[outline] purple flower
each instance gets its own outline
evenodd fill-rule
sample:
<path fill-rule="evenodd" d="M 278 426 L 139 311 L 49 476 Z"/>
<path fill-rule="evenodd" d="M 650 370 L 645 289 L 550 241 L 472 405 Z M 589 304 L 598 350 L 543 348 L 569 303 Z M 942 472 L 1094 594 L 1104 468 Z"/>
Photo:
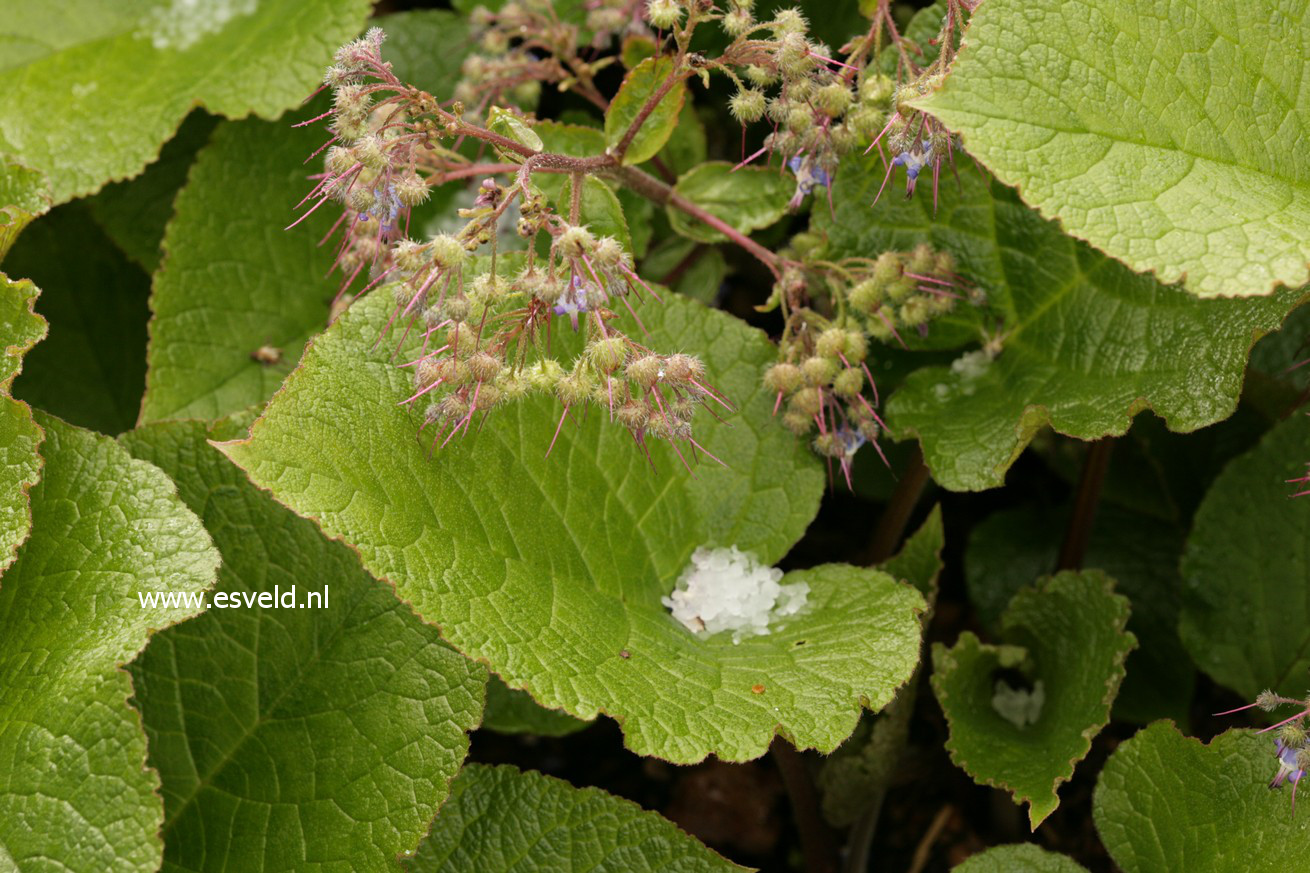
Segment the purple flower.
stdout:
<path fill-rule="evenodd" d="M 569 315 L 572 328 L 576 332 L 579 326 L 578 313 L 588 311 L 586 299 L 586 287 L 579 276 L 574 275 L 570 288 L 565 290 L 553 308 L 555 315 Z"/>
<path fill-rule="evenodd" d="M 1276 743 L 1276 752 L 1279 764 L 1279 768 L 1268 786 L 1272 789 L 1280 787 L 1286 781 L 1293 782 L 1293 792 L 1295 796 L 1295 786 L 1305 774 L 1305 770 L 1298 766 L 1298 750 L 1286 745 L 1280 738 Z"/>
<path fill-rule="evenodd" d="M 850 459 L 867 441 L 864 435 L 846 425 L 842 425 L 833 435 L 843 449 L 846 459 Z"/>
<path fill-rule="evenodd" d="M 893 166 L 905 166 L 907 175 L 907 194 L 912 193 L 915 182 L 922 169 L 930 163 L 932 158 L 932 143 L 925 143 L 921 151 L 910 150 L 903 152 L 895 157 L 892 162 Z"/>
<path fill-rule="evenodd" d="M 830 187 L 831 177 L 828 171 L 817 165 L 811 156 L 796 155 L 789 159 L 787 164 L 797 179 L 796 191 L 789 203 L 789 208 L 793 209 L 799 206 L 804 197 L 818 187 Z"/>

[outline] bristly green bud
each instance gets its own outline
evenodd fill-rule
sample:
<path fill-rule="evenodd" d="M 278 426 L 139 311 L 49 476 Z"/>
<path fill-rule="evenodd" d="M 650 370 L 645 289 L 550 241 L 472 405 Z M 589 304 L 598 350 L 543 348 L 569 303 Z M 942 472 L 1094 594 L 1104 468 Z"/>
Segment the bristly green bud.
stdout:
<path fill-rule="evenodd" d="M 841 457 L 844 453 L 844 445 L 836 439 L 832 433 L 824 433 L 815 437 L 812 442 L 812 446 L 815 452 L 822 457 L 834 458 Z"/>
<path fill-rule="evenodd" d="M 680 20 L 682 12 L 675 0 L 648 0 L 646 8 L 647 18 L 651 25 L 658 29 L 667 30 L 676 26 Z"/>
<path fill-rule="evenodd" d="M 918 327 L 928 322 L 931 318 L 933 313 L 930 303 L 922 297 L 913 297 L 905 302 L 900 308 L 897 313 L 899 321 L 907 327 Z"/>
<path fill-rule="evenodd" d="M 929 243 L 919 243 L 912 251 L 906 269 L 910 272 L 922 275 L 932 273 L 936 263 L 936 254 Z"/>
<path fill-rule="evenodd" d="M 410 207 L 420 205 L 428 199 L 429 189 L 423 178 L 413 171 L 406 171 L 394 182 L 394 188 L 397 199 L 405 206 Z"/>
<path fill-rule="evenodd" d="M 585 226 L 568 226 L 555 240 L 554 244 L 558 251 L 565 257 L 575 259 L 586 255 L 590 255 L 595 246 L 595 238 Z"/>
<path fill-rule="evenodd" d="M 443 269 L 450 269 L 463 263 L 467 253 L 463 244 L 453 236 L 447 233 L 442 233 L 433 237 L 429 246 L 431 258 L 436 266 Z"/>
<path fill-rule="evenodd" d="M 782 416 L 782 423 L 784 427 L 796 436 L 803 436 L 809 433 L 814 427 L 814 423 L 811 416 L 808 416 L 801 412 L 794 410 L 789 410 Z"/>
<path fill-rule="evenodd" d="M 721 24 L 725 32 L 731 37 L 737 37 L 750 30 L 755 21 L 748 9 L 736 8 L 727 12 L 722 19 Z"/>
<path fill-rule="evenodd" d="M 416 388 L 420 389 L 429 387 L 442 375 L 443 367 L 443 362 L 433 357 L 428 357 L 421 360 L 416 369 L 414 379 Z"/>
<path fill-rule="evenodd" d="M 384 149 L 384 144 L 381 138 L 376 136 L 369 136 L 360 140 L 353 148 L 355 159 L 365 167 L 375 171 L 379 171 L 385 168 L 389 162 Z"/>
<path fill-rule="evenodd" d="M 898 253 L 888 251 L 879 255 L 875 262 L 872 277 L 875 282 L 884 287 L 891 282 L 901 277 L 902 269 L 901 260 Z"/>
<path fill-rule="evenodd" d="M 839 328 L 829 328 L 820 333 L 815 342 L 815 350 L 817 355 L 829 358 L 835 358 L 839 355 L 844 353 L 845 347 L 845 331 Z"/>
<path fill-rule="evenodd" d="M 598 266 L 607 269 L 616 267 L 625 260 L 625 253 L 621 243 L 612 236 L 604 236 L 596 240 L 592 258 Z"/>
<path fill-rule="evenodd" d="M 863 391 L 864 381 L 863 373 L 857 368 L 848 368 L 841 371 L 833 380 L 833 392 L 838 396 L 848 400 L 853 400 Z"/>
<path fill-rule="evenodd" d="M 329 149 L 325 159 L 325 168 L 328 173 L 338 176 L 350 170 L 355 164 L 355 159 L 349 150 L 340 146 L 334 146 Z"/>
<path fill-rule="evenodd" d="M 865 280 L 852 287 L 848 293 L 848 301 L 853 308 L 864 313 L 872 313 L 885 299 L 885 294 L 880 285 L 875 280 Z"/>
<path fill-rule="evenodd" d="M 443 305 L 443 311 L 446 319 L 458 324 L 467 320 L 471 310 L 471 305 L 467 298 L 462 296 L 448 298 Z"/>
<path fill-rule="evenodd" d="M 550 276 L 543 279 L 534 289 L 534 296 L 546 304 L 555 304 L 561 297 L 565 288 L 565 283 L 555 276 Z"/>
<path fill-rule="evenodd" d="M 745 89 L 737 92 L 729 101 L 729 109 L 734 118 L 742 123 L 747 124 L 757 121 L 763 116 L 766 108 L 766 98 L 762 92 L 754 89 Z"/>
<path fill-rule="evenodd" d="M 878 74 L 867 77 L 860 87 L 860 97 L 863 102 L 884 108 L 888 106 L 895 92 L 896 86 L 892 78 L 884 74 Z"/>
<path fill-rule="evenodd" d="M 620 406 L 616 411 L 616 417 L 622 426 L 632 431 L 636 431 L 645 428 L 649 422 L 650 410 L 645 404 L 630 401 Z"/>
<path fill-rule="evenodd" d="M 1286 746 L 1293 749 L 1301 749 L 1306 746 L 1307 739 L 1307 735 L 1303 726 L 1295 721 L 1284 725 L 1280 728 L 1279 737 Z"/>
<path fill-rule="evenodd" d="M 875 314 L 872 314 L 866 322 L 866 333 L 874 339 L 880 342 L 887 342 L 893 339 L 894 335 L 892 330 L 892 326 Z"/>
<path fill-rule="evenodd" d="M 463 420 L 469 414 L 469 403 L 456 394 L 449 394 L 441 399 L 437 405 L 438 417 L 453 423 Z"/>
<path fill-rule="evenodd" d="M 528 370 L 527 381 L 534 390 L 553 392 L 556 384 L 565 377 L 565 372 L 560 364 L 555 359 L 543 359 L 533 364 Z"/>
<path fill-rule="evenodd" d="M 605 374 L 612 373 L 621 367 L 627 355 L 627 344 L 621 337 L 608 337 L 594 341 L 585 349 L 588 359 L 596 369 Z"/>
<path fill-rule="evenodd" d="M 853 365 L 865 361 L 868 351 L 868 344 L 863 332 L 856 329 L 846 329 L 845 334 L 845 341 L 844 354 L 848 362 Z"/>
<path fill-rule="evenodd" d="M 661 377 L 663 369 L 663 363 L 659 357 L 654 355 L 644 355 L 628 363 L 625 372 L 627 377 L 643 389 L 649 389 L 656 384 Z"/>
<path fill-rule="evenodd" d="M 813 112 L 806 104 L 792 103 L 784 123 L 787 129 L 795 133 L 801 133 L 814 129 L 815 125 Z"/>
<path fill-rule="evenodd" d="M 357 212 L 366 212 L 375 204 L 376 198 L 371 188 L 356 187 L 350 191 L 348 198 L 348 204 L 351 209 Z"/>
<path fill-rule="evenodd" d="M 670 383 L 677 384 L 690 383 L 704 378 L 704 365 L 697 357 L 681 353 L 677 353 L 668 357 L 664 363 L 665 376 Z"/>
<path fill-rule="evenodd" d="M 410 274 L 417 272 L 428 259 L 428 246 L 411 239 L 403 239 L 396 242 L 393 248 L 394 262 L 400 272 Z"/>
<path fill-rule="evenodd" d="M 470 356 L 467 362 L 472 380 L 481 382 L 492 380 L 499 374 L 501 367 L 501 361 L 487 351 L 479 351 Z"/>
<path fill-rule="evenodd" d="M 808 28 L 807 22 L 800 10 L 796 8 L 789 8 L 777 12 L 769 25 L 776 38 L 782 38 L 791 34 L 803 34 Z"/>
<path fill-rule="evenodd" d="M 498 404 L 502 398 L 502 390 L 494 384 L 489 382 L 484 382 L 480 384 L 475 393 L 471 398 L 476 400 L 475 408 L 479 410 L 486 410 L 491 408 Z"/>
<path fill-rule="evenodd" d="M 886 289 L 886 294 L 889 300 L 896 303 L 902 302 L 910 297 L 916 291 L 916 283 L 912 280 L 903 276 L 887 284 Z"/>
<path fill-rule="evenodd" d="M 803 382 L 803 377 L 801 371 L 795 364 L 780 362 L 770 367 L 764 374 L 763 383 L 770 392 L 788 395 L 801 387 Z"/>
<path fill-rule="evenodd" d="M 775 56 L 777 64 L 784 76 L 798 78 L 811 70 L 816 63 L 809 53 L 810 47 L 808 41 L 801 32 L 791 32 L 780 38 Z"/>
<path fill-rule="evenodd" d="M 777 74 L 772 70 L 758 65 L 748 65 L 743 72 L 747 80 L 754 85 L 758 87 L 766 87 L 775 83 L 778 78 Z"/>
<path fill-rule="evenodd" d="M 818 90 L 814 98 L 815 105 L 825 114 L 832 118 L 837 118 L 843 115 L 853 102 L 853 95 L 847 86 L 841 80 L 836 80 Z"/>
<path fill-rule="evenodd" d="M 556 383 L 555 392 L 560 401 L 567 406 L 572 406 L 584 403 L 591 398 L 596 385 L 595 381 L 588 372 L 579 367 L 575 368 Z"/>
<path fill-rule="evenodd" d="M 793 395 L 789 401 L 789 408 L 794 411 L 810 417 L 818 414 L 822 406 L 822 395 L 819 389 L 815 387 L 808 387 L 800 390 Z"/>
<path fill-rule="evenodd" d="M 1271 690 L 1266 689 L 1259 694 L 1256 699 L 1256 705 L 1261 709 L 1267 712 L 1273 710 L 1279 706 L 1280 702 L 1277 695 Z"/>
<path fill-rule="evenodd" d="M 836 360 L 816 355 L 808 358 L 801 363 L 801 370 L 807 384 L 820 387 L 829 385 L 837 373 L 839 366 Z"/>

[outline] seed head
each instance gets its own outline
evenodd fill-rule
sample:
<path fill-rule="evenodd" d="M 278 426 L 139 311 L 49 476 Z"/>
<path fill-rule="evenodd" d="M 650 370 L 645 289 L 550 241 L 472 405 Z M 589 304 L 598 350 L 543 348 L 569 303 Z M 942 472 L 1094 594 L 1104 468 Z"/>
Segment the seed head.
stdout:
<path fill-rule="evenodd" d="M 627 355 L 627 344 L 621 337 L 609 337 L 594 341 L 587 347 L 586 354 L 593 366 L 602 373 L 608 374 L 612 373 L 621 367 Z"/>
<path fill-rule="evenodd" d="M 766 107 L 766 99 L 764 94 L 758 90 L 747 88 L 737 92 L 729 101 L 729 109 L 734 118 L 744 124 L 753 123 L 763 117 Z"/>
<path fill-rule="evenodd" d="M 790 394 L 802 386 L 803 378 L 800 369 L 794 364 L 783 362 L 772 365 L 764 374 L 763 381 L 766 388 L 773 393 Z"/>
<path fill-rule="evenodd" d="M 628 363 L 625 371 L 627 378 L 634 382 L 643 389 L 649 389 L 657 383 L 663 374 L 663 363 L 659 357 L 654 355 L 643 355 Z"/>
<path fill-rule="evenodd" d="M 837 361 L 833 358 L 815 355 L 802 362 L 801 369 L 807 384 L 814 386 L 828 386 L 836 375 L 839 368 Z"/>
<path fill-rule="evenodd" d="M 701 361 L 696 357 L 680 353 L 669 356 L 665 362 L 665 377 L 674 384 L 680 384 L 702 379 L 704 375 L 704 367 Z"/>
<path fill-rule="evenodd" d="M 658 29 L 667 30 L 676 26 L 681 18 L 682 11 L 674 0 L 648 0 L 646 8 L 647 18 L 651 25 Z"/>
<path fill-rule="evenodd" d="M 435 265 L 440 268 L 447 269 L 460 265 L 465 259 L 466 251 L 463 245 L 453 235 L 442 233 L 433 237 L 430 244 L 430 255 Z"/>
<path fill-rule="evenodd" d="M 429 189 L 423 178 L 413 171 L 406 171 L 399 176 L 394 183 L 394 193 L 401 204 L 407 207 L 416 206 L 426 201 L 429 195 Z"/>

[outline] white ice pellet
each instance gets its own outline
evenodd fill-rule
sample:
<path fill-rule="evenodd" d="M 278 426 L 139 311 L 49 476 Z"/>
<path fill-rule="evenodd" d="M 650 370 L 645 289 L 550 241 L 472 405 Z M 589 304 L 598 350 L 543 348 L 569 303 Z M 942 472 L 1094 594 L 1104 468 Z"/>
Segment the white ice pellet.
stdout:
<path fill-rule="evenodd" d="M 171 0 L 170 4 L 153 8 L 143 20 L 139 35 L 150 39 L 155 48 L 161 50 L 186 50 L 206 36 L 219 32 L 233 18 L 252 14 L 257 8 L 257 0 Z"/>
<path fill-rule="evenodd" d="M 669 596 L 662 598 L 662 602 L 683 625 L 694 632 L 706 636 L 722 631 L 732 630 L 734 643 L 747 636 L 769 633 L 769 622 L 772 617 L 796 614 L 805 606 L 809 591 L 807 582 L 781 585 L 782 571 L 761 565 L 751 554 L 742 552 L 734 546 L 729 548 L 698 548 Z"/>

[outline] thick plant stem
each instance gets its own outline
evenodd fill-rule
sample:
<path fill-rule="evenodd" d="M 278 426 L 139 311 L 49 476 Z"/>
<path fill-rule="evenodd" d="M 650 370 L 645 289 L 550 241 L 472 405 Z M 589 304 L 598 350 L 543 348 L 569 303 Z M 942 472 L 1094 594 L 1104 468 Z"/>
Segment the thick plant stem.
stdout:
<path fill-rule="evenodd" d="M 1090 539 L 1102 488 L 1114 443 L 1113 438 L 1105 438 L 1092 443 L 1085 458 L 1076 495 L 1073 513 L 1058 558 L 1056 570 L 1076 570 L 1081 568 Z"/>
<path fill-rule="evenodd" d="M 924 462 L 921 448 L 916 444 L 908 463 L 899 480 L 888 504 L 877 524 L 866 558 L 867 563 L 873 565 L 880 564 L 893 556 L 903 537 L 911 515 L 930 478 L 929 471 Z"/>
<path fill-rule="evenodd" d="M 837 843 L 834 835 L 824 820 L 820 811 L 817 792 L 800 753 L 787 741 L 777 736 L 770 747 L 770 753 L 778 768 L 792 806 L 794 819 L 799 830 L 807 873 L 838 873 Z"/>

